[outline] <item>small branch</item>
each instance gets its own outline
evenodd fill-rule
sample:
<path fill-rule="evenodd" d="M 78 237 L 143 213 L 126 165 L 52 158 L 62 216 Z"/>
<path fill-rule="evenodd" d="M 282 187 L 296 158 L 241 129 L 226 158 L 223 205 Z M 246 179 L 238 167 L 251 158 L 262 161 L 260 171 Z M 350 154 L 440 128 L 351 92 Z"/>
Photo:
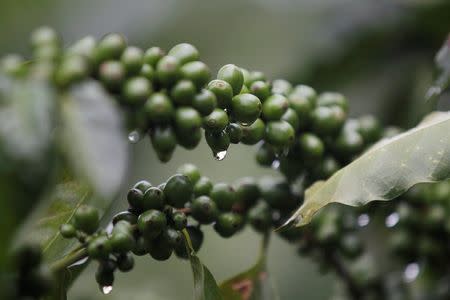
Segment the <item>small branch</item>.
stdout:
<path fill-rule="evenodd" d="M 51 271 L 55 273 L 65 268 L 66 268 L 76 262 L 87 257 L 88 256 L 86 248 L 82 248 L 72 253 L 71 253 L 57 261 L 53 263 L 50 267 Z"/>

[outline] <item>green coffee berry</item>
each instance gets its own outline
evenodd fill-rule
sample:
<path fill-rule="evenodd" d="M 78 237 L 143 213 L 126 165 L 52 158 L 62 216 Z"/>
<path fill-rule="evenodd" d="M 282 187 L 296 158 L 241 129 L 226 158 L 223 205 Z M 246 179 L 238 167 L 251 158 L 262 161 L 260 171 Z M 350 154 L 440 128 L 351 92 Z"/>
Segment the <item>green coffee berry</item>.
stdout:
<path fill-rule="evenodd" d="M 226 132 L 228 135 L 231 143 L 236 144 L 238 144 L 241 140 L 243 135 L 243 131 L 240 125 L 236 123 L 229 123 L 227 127 L 226 128 Z"/>
<path fill-rule="evenodd" d="M 155 77 L 155 71 L 153 67 L 151 65 L 147 64 L 143 64 L 139 72 L 139 75 L 144 77 L 150 81 L 154 81 Z"/>
<path fill-rule="evenodd" d="M 117 253 L 123 253 L 127 252 L 131 250 L 135 247 L 135 240 L 132 234 L 132 230 L 131 225 L 127 221 L 121 220 L 114 226 L 110 239 L 110 244 L 113 251 Z"/>
<path fill-rule="evenodd" d="M 299 92 L 294 92 L 290 94 L 288 99 L 290 108 L 294 110 L 296 113 L 298 117 L 299 121 L 299 127 L 301 128 L 305 128 L 311 121 L 311 114 L 314 108 L 313 104 L 309 98 L 303 94 Z"/>
<path fill-rule="evenodd" d="M 227 213 L 223 213 L 218 216 L 217 221 L 214 225 L 214 228 L 217 233 L 221 236 L 225 238 L 231 237 L 234 234 L 242 227 L 244 221 L 243 220 L 242 216 L 236 213 L 230 212 L 225 212 Z"/>
<path fill-rule="evenodd" d="M 76 237 L 76 228 L 71 224 L 65 223 L 67 224 L 63 224 L 60 226 L 60 230 L 59 230 L 61 234 L 64 238 L 68 238 L 68 239 Z"/>
<path fill-rule="evenodd" d="M 253 206 L 258 200 L 260 196 L 260 192 L 259 189 L 258 184 L 254 178 L 250 177 L 243 177 L 245 178 L 238 179 L 233 185 L 235 192 L 236 192 L 237 202 L 241 204 L 246 208 Z"/>
<path fill-rule="evenodd" d="M 125 48 L 121 56 L 121 61 L 124 66 L 126 73 L 130 75 L 134 75 L 138 74 L 141 70 L 144 60 L 144 54 L 142 50 L 140 48 L 132 46 L 128 46 L 130 47 Z"/>
<path fill-rule="evenodd" d="M 144 102 L 153 92 L 153 87 L 150 81 L 144 77 L 138 76 L 129 79 L 125 82 L 123 87 L 122 94 L 124 101 L 129 104 L 140 104 Z"/>
<path fill-rule="evenodd" d="M 337 153 L 340 157 L 350 157 L 355 154 L 360 152 L 364 146 L 364 141 L 361 135 L 357 131 L 349 130 L 342 130 L 339 135 L 338 135 L 334 144 L 334 148 Z"/>
<path fill-rule="evenodd" d="M 126 47 L 127 42 L 123 36 L 115 33 L 111 33 L 104 36 L 99 42 L 97 46 L 94 51 L 94 61 L 98 64 L 107 60 L 119 59 Z"/>
<path fill-rule="evenodd" d="M 152 187 L 152 184 L 149 182 L 145 180 L 142 180 L 138 182 L 132 187 L 139 190 L 143 193 L 145 193 L 145 191 L 151 187 Z"/>
<path fill-rule="evenodd" d="M 175 111 L 174 107 L 170 99 L 166 94 L 162 93 L 156 93 L 151 95 L 145 103 L 143 109 L 146 115 L 150 122 L 154 123 L 161 124 L 169 123 L 172 119 L 174 117 Z"/>
<path fill-rule="evenodd" d="M 144 63 L 149 65 L 155 68 L 160 59 L 164 57 L 165 55 L 165 53 L 161 48 L 157 47 L 151 47 L 145 51 L 143 61 L 144 59 Z"/>
<path fill-rule="evenodd" d="M 202 62 L 198 61 L 193 61 L 187 63 L 180 68 L 181 76 L 185 79 L 192 81 L 198 90 L 204 87 L 208 82 L 211 76 L 210 70 L 207 65 Z"/>
<path fill-rule="evenodd" d="M 257 143 L 261 140 L 263 139 L 265 131 L 265 126 L 264 122 L 260 119 L 259 118 L 249 126 L 241 126 L 243 133 L 241 142 L 244 144 L 249 145 L 253 145 Z"/>
<path fill-rule="evenodd" d="M 171 157 L 176 147 L 177 143 L 177 139 L 175 133 L 171 127 L 155 127 L 151 133 L 150 138 L 151 136 L 151 142 L 153 147 L 157 153 L 159 158 L 163 162 L 167 162 Z M 158 154 L 167 155 L 168 160 L 165 160 L 166 156 L 161 156 Z"/>
<path fill-rule="evenodd" d="M 264 138 L 266 142 L 274 146 L 279 147 L 286 147 L 293 143 L 295 135 L 295 131 L 289 123 L 285 121 L 269 121 L 266 126 Z"/>
<path fill-rule="evenodd" d="M 208 145 L 211 149 L 213 151 L 214 155 L 216 155 L 220 152 L 226 151 L 228 148 L 230 144 L 230 140 L 228 135 L 225 131 L 219 132 L 221 133 L 216 133 L 205 131 L 205 138 Z M 220 159 L 218 156 L 216 158 Z"/>
<path fill-rule="evenodd" d="M 143 200 L 143 196 L 144 194 L 141 190 L 136 188 L 133 188 L 128 191 L 127 198 L 130 207 L 134 208 L 138 210 L 143 210 L 143 206 L 142 204 Z"/>
<path fill-rule="evenodd" d="M 95 274 L 96 281 L 100 287 L 108 286 L 112 286 L 114 282 L 114 273 L 112 272 L 101 272 L 97 271 Z"/>
<path fill-rule="evenodd" d="M 87 252 L 90 258 L 95 259 L 107 259 L 110 254 L 112 250 L 112 247 L 110 241 L 106 236 L 102 235 L 92 239 L 89 243 L 87 247 Z"/>
<path fill-rule="evenodd" d="M 114 272 L 117 268 L 117 264 L 115 260 L 111 259 L 104 259 L 106 260 L 99 261 L 98 269 L 96 269 L 100 272 Z"/>
<path fill-rule="evenodd" d="M 251 94 L 240 94 L 232 97 L 232 103 L 231 107 L 233 116 L 236 120 L 244 125 L 250 125 L 259 117 L 261 113 L 262 105 L 259 99 L 255 96 Z"/>
<path fill-rule="evenodd" d="M 148 254 L 151 246 L 150 240 L 144 237 L 145 236 L 140 236 L 138 237 L 137 238 L 134 247 L 132 250 L 133 254 L 137 255 L 138 256 L 142 256 Z"/>
<path fill-rule="evenodd" d="M 251 73 L 250 71 L 247 81 L 245 82 L 245 86 L 246 84 L 249 88 L 254 82 L 258 81 L 262 81 L 264 82 L 267 80 L 265 75 L 263 72 L 257 71 L 252 71 Z"/>
<path fill-rule="evenodd" d="M 196 88 L 192 81 L 188 80 L 180 80 L 175 84 L 171 90 L 171 97 L 175 104 L 181 106 L 186 106 L 191 105 L 193 100 L 196 93 Z"/>
<path fill-rule="evenodd" d="M 295 198 L 291 192 L 289 184 L 285 180 L 277 178 L 269 177 L 264 177 L 259 181 L 259 186 L 261 193 L 262 198 L 266 201 L 269 206 L 273 208 L 282 210 L 287 209 L 292 209 L 296 207 L 298 203 Z"/>
<path fill-rule="evenodd" d="M 80 81 L 88 76 L 90 72 L 90 68 L 87 61 L 83 56 L 75 55 L 71 55 L 63 59 L 63 60 L 57 69 L 55 75 L 55 80 L 57 85 L 61 87 L 66 87 L 72 84 Z"/>
<path fill-rule="evenodd" d="M 132 270 L 134 266 L 134 257 L 130 254 L 132 253 L 126 253 L 117 257 L 117 268 L 122 272 L 128 272 Z"/>
<path fill-rule="evenodd" d="M 315 167 L 313 171 L 314 175 L 317 179 L 326 179 L 330 177 L 336 172 L 340 169 L 341 166 L 340 166 L 338 161 L 337 160 L 330 156 L 326 156 L 320 161 L 319 165 Z"/>
<path fill-rule="evenodd" d="M 165 203 L 165 197 L 163 191 L 157 187 L 152 187 L 148 189 L 147 189 L 143 196 L 142 203 L 143 208 L 144 210 L 155 209 L 159 210 L 163 208 Z"/>
<path fill-rule="evenodd" d="M 190 180 L 186 175 L 176 174 L 169 178 L 164 188 L 164 193 L 166 198 L 166 202 L 171 205 L 177 208 L 182 208 L 187 201 L 188 203 L 191 199 L 193 194 L 193 186 Z"/>
<path fill-rule="evenodd" d="M 81 205 L 75 212 L 73 216 L 73 224 L 77 230 L 80 230 L 88 234 L 92 234 L 98 229 L 99 223 L 99 214 L 97 209 L 91 206 L 85 205 Z"/>
<path fill-rule="evenodd" d="M 250 72 L 246 69 L 241 67 L 240 69 L 243 75 L 244 81 L 244 86 L 246 85 L 245 83 L 249 81 Z"/>
<path fill-rule="evenodd" d="M 238 95 L 241 90 L 243 85 L 244 77 L 243 79 L 243 74 L 240 68 L 232 64 L 227 64 L 222 67 L 218 72 L 217 77 L 218 79 L 223 80 L 227 82 L 231 85 L 233 91 L 233 95 Z"/>
<path fill-rule="evenodd" d="M 131 224 L 136 224 L 137 222 L 137 216 L 134 214 L 128 211 L 123 211 L 118 213 L 113 217 L 112 222 L 113 225 L 117 224 L 120 221 L 125 221 Z"/>
<path fill-rule="evenodd" d="M 95 38 L 92 36 L 86 36 L 76 42 L 67 49 L 67 53 L 70 54 L 77 55 L 81 55 L 87 58 L 91 63 L 94 62 L 94 58 L 95 50 L 97 46 L 97 42 Z"/>
<path fill-rule="evenodd" d="M 348 102 L 347 100 L 342 94 L 333 92 L 327 92 L 320 94 L 318 98 L 317 99 L 317 106 L 325 106 L 329 107 L 334 106 L 338 106 L 343 110 L 346 112 L 348 111 Z"/>
<path fill-rule="evenodd" d="M 271 92 L 274 94 L 278 94 L 282 95 L 287 96 L 291 93 L 293 88 L 291 84 L 287 81 L 282 79 L 277 79 L 272 82 L 272 87 Z"/>
<path fill-rule="evenodd" d="M 177 137 L 177 140 L 178 144 L 186 149 L 190 150 L 196 148 L 200 142 L 202 137 L 202 132 L 201 128 L 196 128 L 188 132 L 181 130 L 177 129 L 176 133 Z"/>
<path fill-rule="evenodd" d="M 167 220 L 165 214 L 160 211 L 156 210 L 148 210 L 143 213 L 138 217 L 138 221 L 137 225 L 140 232 L 148 239 L 152 239 L 156 237 L 165 229 L 167 224 Z"/>
<path fill-rule="evenodd" d="M 176 172 L 180 174 L 184 175 L 188 177 L 191 183 L 195 185 L 197 183 L 201 176 L 200 172 L 197 166 L 193 165 L 195 164 L 186 163 L 178 168 Z"/>
<path fill-rule="evenodd" d="M 298 139 L 298 143 L 302 157 L 306 159 L 307 160 L 316 160 L 320 159 L 323 155 L 325 151 L 325 147 L 321 139 L 315 135 L 310 133 L 306 133 L 301 135 L 300 135 Z"/>
<path fill-rule="evenodd" d="M 269 145 L 265 143 L 262 143 L 258 149 L 256 153 L 256 161 L 262 166 L 270 167 L 276 158 L 276 156 L 273 148 Z"/>
<path fill-rule="evenodd" d="M 266 82 L 262 81 L 256 81 L 252 83 L 250 87 L 250 92 L 257 97 L 263 102 L 271 95 L 270 87 L 269 86 Z"/>
<path fill-rule="evenodd" d="M 213 111 L 217 106 L 217 100 L 215 94 L 208 90 L 203 89 L 201 92 L 194 96 L 192 103 L 193 108 L 197 110 L 201 115 L 206 116 L 213 112 Z"/>
<path fill-rule="evenodd" d="M 226 128 L 229 123 L 229 119 L 227 113 L 222 109 L 214 109 L 209 115 L 203 118 L 203 126 L 206 131 L 213 133 L 220 133 Z"/>
<path fill-rule="evenodd" d="M 49 27 L 45 26 L 43 26 L 33 31 L 31 35 L 31 44 L 32 48 L 38 48 L 49 45 L 58 46 L 60 45 L 61 41 L 59 36 L 55 30 Z"/>
<path fill-rule="evenodd" d="M 169 259 L 173 251 L 173 247 L 171 246 L 169 241 L 162 235 L 161 235 L 156 238 L 156 239 L 152 241 L 151 246 L 149 252 L 152 258 L 156 260 L 163 261 Z"/>
<path fill-rule="evenodd" d="M 200 196 L 192 201 L 191 209 L 192 217 L 202 224 L 209 224 L 215 221 L 218 215 L 219 211 L 216 204 L 210 197 L 206 196 Z"/>
<path fill-rule="evenodd" d="M 183 237 L 181 232 L 177 230 L 171 228 L 167 228 L 162 234 L 164 239 L 168 241 L 169 245 L 173 246 L 171 247 L 176 247 L 182 245 L 183 243 Z"/>
<path fill-rule="evenodd" d="M 283 115 L 282 114 L 281 120 L 285 121 L 291 125 L 294 130 L 295 131 L 297 131 L 299 129 L 300 125 L 300 120 L 297 114 L 294 109 L 290 108 L 289 107 Z"/>
<path fill-rule="evenodd" d="M 250 92 L 250 91 L 247 86 L 243 85 L 241 90 L 239 94 L 249 94 Z"/>
<path fill-rule="evenodd" d="M 183 43 L 176 45 L 172 48 L 169 50 L 168 55 L 175 57 L 179 60 L 180 64 L 183 65 L 189 62 L 196 61 L 200 58 L 200 56 L 199 52 L 193 45 L 186 43 Z"/>
<path fill-rule="evenodd" d="M 272 218 L 269 206 L 264 202 L 259 202 L 259 203 L 250 209 L 248 213 L 248 220 L 252 227 L 252 228 L 258 232 L 266 232 L 271 228 L 272 222 Z"/>
<path fill-rule="evenodd" d="M 10 54 L 5 56 L 1 59 L 0 65 L 0 69 L 5 73 L 9 75 L 16 76 L 18 76 L 25 73 L 26 69 L 24 65 L 24 59 L 20 55 L 14 54 Z"/>
<path fill-rule="evenodd" d="M 37 48 L 33 51 L 33 58 L 37 60 L 44 61 L 56 62 L 60 57 L 61 53 L 61 49 L 59 46 L 53 45 L 47 45 Z M 75 54 L 71 54 L 67 53 L 70 55 L 74 55 Z"/>
<path fill-rule="evenodd" d="M 186 215 L 182 212 L 174 212 L 172 216 L 172 225 L 175 230 L 183 230 L 187 225 L 187 219 Z"/>
<path fill-rule="evenodd" d="M 312 113 L 312 128 L 314 132 L 320 135 L 333 135 L 337 133 L 342 127 L 345 121 L 346 115 L 344 111 L 339 106 L 325 107 L 327 106 L 322 106 L 316 108 Z"/>
<path fill-rule="evenodd" d="M 208 84 L 207 89 L 210 91 L 216 96 L 218 106 L 221 108 L 226 108 L 231 107 L 231 103 L 233 95 L 233 90 L 230 84 L 227 82 L 223 80 L 213 80 Z"/>
<path fill-rule="evenodd" d="M 238 199 L 235 191 L 233 187 L 228 184 L 224 183 L 216 183 L 213 187 L 210 193 L 211 198 L 216 204 L 219 209 L 225 211 L 231 210 L 231 209 Z"/>
<path fill-rule="evenodd" d="M 262 107 L 262 113 L 265 120 L 280 120 L 283 115 L 287 110 L 289 107 L 289 103 L 287 99 L 287 98 L 280 94 L 274 94 L 265 100 Z"/>
<path fill-rule="evenodd" d="M 363 139 L 366 144 L 370 144 L 375 142 L 380 139 L 382 132 L 382 128 L 378 120 L 373 116 L 367 115 L 368 116 L 363 116 L 358 119 L 359 127 L 358 131 L 361 135 Z"/>
<path fill-rule="evenodd" d="M 119 91 L 122 85 L 126 78 L 125 69 L 122 63 L 118 61 L 105 61 L 99 66 L 99 70 L 98 72 L 99 78 L 103 85 L 107 88 L 112 91 Z"/>
<path fill-rule="evenodd" d="M 174 84 L 178 80 L 180 76 L 180 63 L 176 57 L 170 56 L 163 56 L 158 62 L 156 66 L 156 73 L 155 71 L 156 79 L 164 86 L 170 86 Z"/>
<path fill-rule="evenodd" d="M 175 116 L 174 120 L 177 131 L 189 134 L 196 130 L 200 128 L 202 124 L 202 119 L 199 113 L 194 109 L 190 107 L 178 107 L 175 112 Z"/>
<path fill-rule="evenodd" d="M 210 179 L 206 177 L 202 176 L 203 177 L 200 177 L 194 186 L 194 195 L 197 197 L 203 195 L 209 195 L 209 194 L 212 189 L 213 185 Z"/>

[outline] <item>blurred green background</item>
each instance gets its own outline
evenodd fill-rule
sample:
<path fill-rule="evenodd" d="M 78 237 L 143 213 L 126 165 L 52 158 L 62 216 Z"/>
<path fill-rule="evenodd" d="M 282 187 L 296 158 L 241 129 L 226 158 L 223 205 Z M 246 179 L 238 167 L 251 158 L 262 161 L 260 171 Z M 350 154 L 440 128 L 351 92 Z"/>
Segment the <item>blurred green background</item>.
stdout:
<path fill-rule="evenodd" d="M 426 90 L 433 77 L 433 57 L 450 30 L 450 1 L 390 1 L 310 0 L 306 1 L 286 0 L 127 0 L 90 1 L 32 0 L 10 1 L 1 0 L 0 5 L 0 55 L 14 52 L 29 55 L 28 36 L 33 29 L 41 25 L 50 25 L 57 29 L 68 44 L 88 34 L 99 37 L 108 32 L 120 32 L 126 35 L 130 43 L 144 48 L 157 45 L 166 49 L 180 42 L 188 42 L 197 46 L 204 61 L 211 66 L 214 74 L 222 64 L 233 63 L 251 70 L 264 71 L 270 79 L 281 78 L 310 85 L 320 91 L 335 89 L 347 95 L 351 103 L 351 115 L 376 114 L 387 124 L 410 126 L 418 120 L 427 108 L 423 103 Z M 136 267 L 130 274 L 118 274 L 112 295 L 102 297 L 94 280 L 94 266 L 89 267 L 84 275 L 77 280 L 69 294 L 69 299 L 190 299 L 192 292 L 192 278 L 188 263 L 174 258 L 162 263 L 144 257 L 137 260 Z M 214 160 L 204 141 L 194 152 L 178 149 L 170 164 L 159 164 L 148 140 L 135 145 L 127 185 L 143 178 L 157 184 L 168 178 L 181 163 L 190 162 L 198 165 L 204 174 L 216 181 L 232 182 L 238 177 L 251 175 L 259 177 L 273 171 L 256 167 L 252 147 L 232 146 L 225 160 L 220 162 Z M 320 276 L 316 266 L 296 255 L 294 247 L 274 236 L 270 247 L 269 270 L 282 299 L 328 299 L 333 285 L 333 276 Z M 199 255 L 219 281 L 245 269 L 255 262 L 260 240 L 258 235 L 248 229 L 228 241 L 209 231 L 206 232 L 206 243 Z M 111 210 L 110 215 L 127 205 L 123 194 Z M 439 105 L 448 107 L 450 101 L 445 96 Z"/>

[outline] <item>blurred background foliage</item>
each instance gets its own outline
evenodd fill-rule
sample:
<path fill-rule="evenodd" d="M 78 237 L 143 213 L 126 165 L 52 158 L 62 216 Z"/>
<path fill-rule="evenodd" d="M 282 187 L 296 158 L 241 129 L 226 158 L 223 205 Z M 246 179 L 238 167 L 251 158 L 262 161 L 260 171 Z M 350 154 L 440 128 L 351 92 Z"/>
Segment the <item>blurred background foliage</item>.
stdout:
<path fill-rule="evenodd" d="M 367 113 L 374 113 L 386 124 L 408 127 L 416 123 L 428 108 L 424 104 L 424 95 L 433 78 L 433 57 L 450 30 L 450 2 L 434 0 L 363 1 L 347 0 L 231 0 L 225 1 L 207 0 L 149 0 L 69 1 L 61 0 L 19 1 L 1 0 L 0 5 L 0 55 L 14 52 L 29 55 L 28 36 L 33 29 L 41 25 L 48 25 L 57 29 L 68 43 L 90 34 L 99 37 L 108 32 L 120 32 L 126 35 L 130 43 L 144 48 L 157 45 L 166 49 L 180 42 L 188 42 L 197 46 L 204 61 L 209 64 L 214 72 L 223 64 L 233 63 L 246 68 L 264 71 L 270 79 L 283 78 L 293 82 L 311 85 L 319 91 L 337 90 L 345 94 L 351 101 L 351 115 L 355 116 Z M 140 257 L 133 272 L 118 277 L 112 295 L 101 296 L 93 279 L 94 266 L 88 268 L 85 275 L 79 278 L 69 293 L 69 299 L 175 299 L 186 299 L 192 288 L 191 272 L 187 262 L 174 259 L 162 263 Z M 133 147 L 133 158 L 127 180 L 127 185 L 144 178 L 157 184 L 169 177 L 181 163 L 191 162 L 199 166 L 203 173 L 215 181 L 231 182 L 240 177 L 251 175 L 259 177 L 272 171 L 256 167 L 251 147 L 232 146 L 225 161 L 215 161 L 205 143 L 192 152 L 179 149 L 170 163 L 164 165 L 158 162 L 148 140 Z M 269 268 L 282 299 L 329 299 L 333 283 L 331 274 L 323 277 L 312 263 L 299 257 L 288 244 L 274 237 L 270 247 Z M 220 281 L 250 266 L 257 258 L 260 237 L 248 229 L 233 239 L 225 240 L 214 234 L 207 234 L 206 243 L 199 255 Z M 125 196 L 121 195 L 110 210 L 110 215 L 126 206 Z M 439 104 L 443 108 L 450 108 L 449 95 L 443 96 Z M 12 200 L 3 193 L 0 203 Z"/>

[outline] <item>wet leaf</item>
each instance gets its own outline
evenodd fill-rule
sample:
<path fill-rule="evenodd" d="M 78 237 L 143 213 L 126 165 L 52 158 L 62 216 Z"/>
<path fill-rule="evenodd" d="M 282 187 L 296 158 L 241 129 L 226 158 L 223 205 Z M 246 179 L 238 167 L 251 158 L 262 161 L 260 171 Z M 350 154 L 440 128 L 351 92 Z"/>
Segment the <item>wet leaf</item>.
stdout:
<path fill-rule="evenodd" d="M 432 182 L 444 180 L 450 178 L 450 112 L 436 112 L 429 115 L 416 127 L 404 133 L 390 139 L 382 140 L 353 162 L 336 173 L 326 181 L 318 181 L 305 191 L 305 202 L 286 223 L 283 227 L 295 224 L 299 226 L 309 223 L 316 212 L 328 204 L 335 202 L 353 206 L 360 206 L 375 200 L 390 200 L 400 195 L 416 184 L 424 182 Z"/>
<path fill-rule="evenodd" d="M 128 161 L 128 145 L 121 116 L 113 100 L 102 88 L 99 84 L 93 81 L 87 81 L 71 88 L 62 100 L 63 138 L 65 151 L 74 170 L 85 178 L 92 184 L 94 191 L 103 197 L 108 198 L 113 197 L 121 186 L 126 172 Z"/>
<path fill-rule="evenodd" d="M 194 300 L 214 300 L 229 299 L 227 298 L 223 298 L 220 292 L 220 290 L 213 276 L 206 266 L 202 263 L 195 253 L 192 246 L 188 232 L 184 229 L 183 232 L 190 261 L 194 279 Z"/>

